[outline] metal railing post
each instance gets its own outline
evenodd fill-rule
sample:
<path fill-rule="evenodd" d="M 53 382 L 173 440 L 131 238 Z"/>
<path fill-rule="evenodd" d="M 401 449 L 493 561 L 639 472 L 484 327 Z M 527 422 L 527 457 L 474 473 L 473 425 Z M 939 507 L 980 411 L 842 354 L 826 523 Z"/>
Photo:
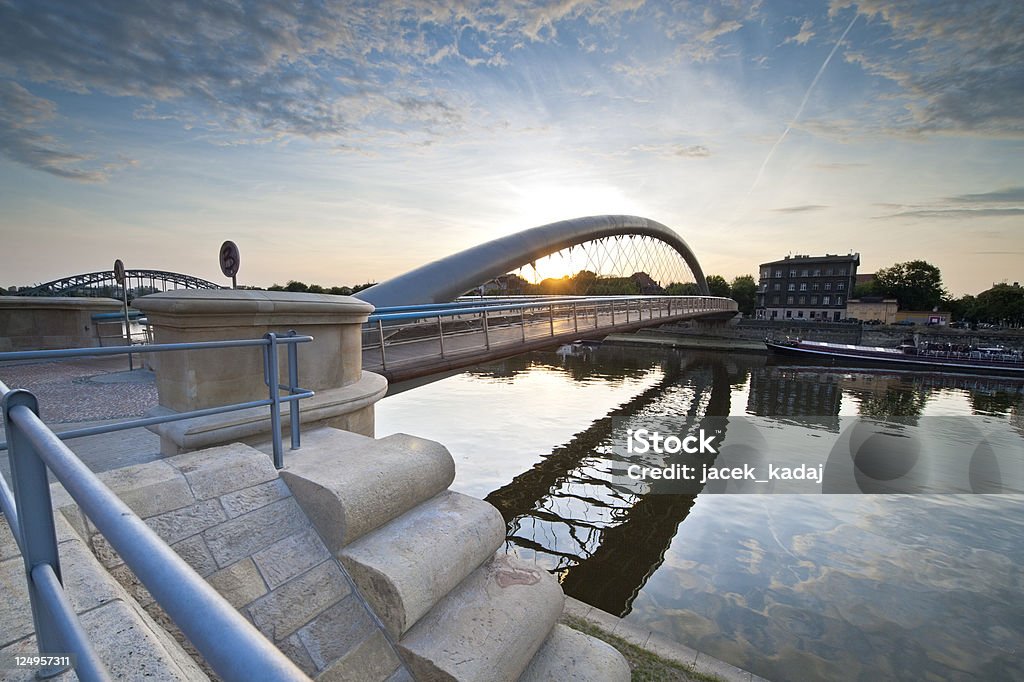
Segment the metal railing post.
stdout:
<path fill-rule="evenodd" d="M 445 352 L 443 330 L 442 316 L 439 313 L 437 316 L 437 323 L 439 336 L 440 352 L 442 358 L 446 357 L 445 356 Z"/>
<path fill-rule="evenodd" d="M 482 312 L 482 324 L 484 333 L 485 343 L 485 349 L 490 350 L 489 328 L 487 311 Z"/>
<path fill-rule="evenodd" d="M 274 467 L 280 470 L 284 467 L 283 460 L 283 451 L 281 425 L 279 379 L 279 372 L 277 350 L 277 335 L 273 332 L 268 332 L 263 337 L 268 340 L 268 345 L 264 347 L 265 351 L 265 374 L 269 390 L 273 451 Z"/>
<path fill-rule="evenodd" d="M 287 346 L 288 368 L 289 394 L 294 396 L 298 391 L 298 374 L 297 343 L 289 343 Z M 289 403 L 291 440 L 291 449 L 298 449 L 300 446 L 300 422 L 299 401 L 292 401 Z M 288 335 L 292 337 L 297 335 L 295 330 L 290 330 Z"/>
<path fill-rule="evenodd" d="M 626 319 L 626 323 L 629 324 L 630 322 L 630 303 L 628 300 L 625 304 Z"/>
<path fill-rule="evenodd" d="M 526 324 L 525 307 L 521 307 L 521 322 L 522 340 L 525 344 L 526 338 Z"/>
<path fill-rule="evenodd" d="M 385 336 L 384 335 L 382 322 L 379 318 L 377 321 L 378 325 L 378 332 L 380 345 L 380 349 L 382 370 L 386 370 Z"/>
<path fill-rule="evenodd" d="M 550 335 L 553 337 L 555 334 L 554 326 L 553 309 L 553 305 L 548 305 L 549 313 L 549 317 Z"/>
<path fill-rule="evenodd" d="M 577 303 L 573 300 L 572 307 L 574 326 L 574 332 L 578 333 L 579 329 L 578 317 L 577 308 Z"/>
<path fill-rule="evenodd" d="M 611 300 L 610 304 L 611 322 L 611 326 L 615 327 L 615 302 Z"/>
<path fill-rule="evenodd" d="M 11 412 L 17 409 L 26 409 L 38 416 L 38 401 L 32 393 L 22 389 L 15 389 L 5 395 L 2 402 L 4 423 L 8 441 L 8 451 L 14 496 L 20 530 L 19 542 L 23 558 L 33 621 L 40 655 L 57 654 L 65 651 L 58 626 L 46 605 L 40 589 L 32 576 L 33 567 L 46 563 L 52 568 L 57 580 L 61 580 L 61 574 L 47 470 L 45 464 L 35 451 L 29 439 L 13 422 Z M 54 676 L 59 670 L 47 669 L 47 676 Z"/>

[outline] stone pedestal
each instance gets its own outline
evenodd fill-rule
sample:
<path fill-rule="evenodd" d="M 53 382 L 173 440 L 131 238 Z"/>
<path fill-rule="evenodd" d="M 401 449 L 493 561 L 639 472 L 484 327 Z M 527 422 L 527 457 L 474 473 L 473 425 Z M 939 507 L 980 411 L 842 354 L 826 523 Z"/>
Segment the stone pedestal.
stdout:
<path fill-rule="evenodd" d="M 298 344 L 298 386 L 315 391 L 316 396 L 299 401 L 300 415 L 304 431 L 309 425 L 330 426 L 373 436 L 373 404 L 386 393 L 386 379 L 361 369 L 361 327 L 374 307 L 351 297 L 301 293 L 230 290 L 184 290 L 160 293 L 136 299 L 132 306 L 146 314 L 156 343 L 175 343 L 260 338 L 269 330 L 284 336 L 289 330 L 314 337 L 313 342 Z M 160 407 L 152 413 L 179 412 L 267 398 L 261 347 L 186 351 L 152 354 L 148 360 L 156 371 Z M 270 439 L 269 409 L 265 407 L 159 425 L 151 428 L 161 436 L 163 454 L 168 455 L 230 442 L 263 443 Z M 280 348 L 279 363 L 282 386 L 287 383 L 287 350 Z M 282 406 L 286 443 L 288 406 Z"/>
<path fill-rule="evenodd" d="M 100 346 L 100 342 L 92 318 L 93 314 L 119 312 L 122 308 L 123 303 L 109 298 L 63 297 L 32 297 L 0 296 L 0 352 L 11 351 L 60 349 Z"/>

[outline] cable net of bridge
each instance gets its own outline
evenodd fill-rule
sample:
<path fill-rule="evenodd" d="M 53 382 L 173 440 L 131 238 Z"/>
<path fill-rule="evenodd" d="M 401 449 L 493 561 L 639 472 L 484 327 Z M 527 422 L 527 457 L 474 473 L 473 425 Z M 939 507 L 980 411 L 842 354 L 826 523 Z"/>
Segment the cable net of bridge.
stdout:
<path fill-rule="evenodd" d="M 485 289 L 492 290 L 496 289 L 511 294 L 521 293 L 575 295 L 653 294 L 697 294 L 695 278 L 682 256 L 670 245 L 654 237 L 643 235 L 619 235 L 590 241 L 564 249 L 521 267 L 485 285 Z"/>

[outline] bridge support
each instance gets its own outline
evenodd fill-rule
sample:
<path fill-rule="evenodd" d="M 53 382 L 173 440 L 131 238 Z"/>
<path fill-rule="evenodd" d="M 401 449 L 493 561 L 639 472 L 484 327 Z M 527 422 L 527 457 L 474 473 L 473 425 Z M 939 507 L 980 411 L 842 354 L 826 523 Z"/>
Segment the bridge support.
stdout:
<path fill-rule="evenodd" d="M 109 298 L 60 297 L 30 297 L 0 296 L 0 352 L 30 350 L 93 347 L 101 345 L 92 319 L 93 314 L 119 312 L 123 303 Z"/>
<path fill-rule="evenodd" d="M 136 299 L 133 306 L 147 315 L 156 343 L 185 343 L 202 341 L 257 338 L 270 331 L 282 334 L 291 330 L 314 337 L 314 341 L 299 347 L 298 385 L 316 392 L 315 396 L 300 402 L 301 423 L 330 426 L 370 436 L 374 430 L 373 404 L 385 395 L 388 383 L 382 376 L 362 370 L 360 328 L 374 307 L 356 299 L 331 295 L 237 290 L 183 290 L 156 294 Z M 160 403 L 154 414 L 185 411 L 266 398 L 268 389 L 263 379 L 261 349 L 237 349 L 188 351 L 155 355 L 149 360 L 155 370 Z M 150 427 L 161 436 L 161 453 L 169 455 L 230 442 L 261 444 L 270 438 L 270 418 L 265 407 L 245 411 L 204 417 Z M 282 350 L 280 361 L 282 387 L 287 384 L 287 361 Z"/>

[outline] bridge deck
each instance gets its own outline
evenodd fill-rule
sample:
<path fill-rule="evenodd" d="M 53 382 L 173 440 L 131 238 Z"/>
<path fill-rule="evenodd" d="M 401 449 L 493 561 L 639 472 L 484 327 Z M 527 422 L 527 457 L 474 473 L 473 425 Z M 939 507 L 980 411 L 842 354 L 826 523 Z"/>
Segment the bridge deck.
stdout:
<path fill-rule="evenodd" d="M 604 298 L 594 302 L 579 300 L 529 306 L 517 309 L 504 306 L 477 312 L 462 312 L 458 310 L 430 311 L 410 322 L 374 318 L 364 327 L 363 346 L 363 368 L 384 375 L 392 382 L 407 380 L 576 340 L 599 340 L 612 333 L 628 332 L 649 326 L 690 319 L 727 319 L 736 313 L 735 303 L 731 300 L 708 297 L 631 297 L 613 301 Z"/>

